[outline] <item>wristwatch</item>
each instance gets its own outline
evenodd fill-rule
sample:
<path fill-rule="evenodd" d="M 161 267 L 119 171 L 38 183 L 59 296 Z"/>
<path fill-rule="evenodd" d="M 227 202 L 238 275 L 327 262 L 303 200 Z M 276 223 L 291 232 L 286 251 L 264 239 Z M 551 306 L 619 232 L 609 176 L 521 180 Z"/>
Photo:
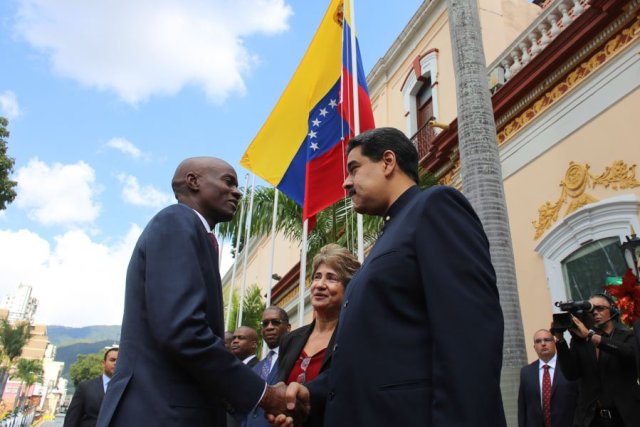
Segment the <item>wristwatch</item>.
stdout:
<path fill-rule="evenodd" d="M 588 333 L 585 340 L 590 341 L 594 334 L 595 336 L 596 332 L 592 329 L 589 329 Z"/>

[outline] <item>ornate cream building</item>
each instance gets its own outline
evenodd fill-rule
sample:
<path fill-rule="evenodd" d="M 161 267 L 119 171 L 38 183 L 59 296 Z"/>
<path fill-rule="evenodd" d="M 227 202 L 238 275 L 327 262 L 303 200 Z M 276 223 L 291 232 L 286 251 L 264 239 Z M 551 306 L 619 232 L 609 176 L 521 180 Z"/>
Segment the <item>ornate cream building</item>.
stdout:
<path fill-rule="evenodd" d="M 555 301 L 584 299 L 608 283 L 614 283 L 626 268 L 618 245 L 634 230 L 639 231 L 640 179 L 635 167 L 640 159 L 640 2 L 636 0 L 553 0 L 539 6 L 522 1 L 478 0 L 486 59 L 488 88 L 491 92 L 513 243 L 522 316 L 529 360 L 536 359 L 529 339 L 537 329 L 550 327 Z M 377 126 L 394 126 L 404 131 L 417 145 L 422 165 L 444 184 L 461 187 L 457 144 L 456 99 L 446 0 L 425 1 L 367 78 Z M 297 311 L 299 261 L 296 247 L 288 243 L 289 253 L 277 251 L 279 262 L 286 257 L 289 268 L 273 289 L 273 300 L 294 315 Z M 255 281 L 266 287 L 259 277 Z"/>

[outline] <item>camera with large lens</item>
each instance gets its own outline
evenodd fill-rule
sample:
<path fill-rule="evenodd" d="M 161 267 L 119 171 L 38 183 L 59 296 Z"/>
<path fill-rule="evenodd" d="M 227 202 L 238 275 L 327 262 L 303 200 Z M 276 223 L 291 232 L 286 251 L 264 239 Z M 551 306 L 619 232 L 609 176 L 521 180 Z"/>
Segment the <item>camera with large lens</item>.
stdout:
<path fill-rule="evenodd" d="M 590 301 L 586 300 L 587 301 L 569 301 L 565 302 L 559 301 L 554 303 L 554 305 L 564 312 L 560 313 L 553 313 L 553 322 L 551 328 L 551 333 L 559 332 L 563 332 L 569 329 L 575 328 L 576 326 L 572 319 L 571 314 L 576 317 L 586 325 L 590 324 L 590 320 L 586 314 L 592 311 L 593 307 Z"/>

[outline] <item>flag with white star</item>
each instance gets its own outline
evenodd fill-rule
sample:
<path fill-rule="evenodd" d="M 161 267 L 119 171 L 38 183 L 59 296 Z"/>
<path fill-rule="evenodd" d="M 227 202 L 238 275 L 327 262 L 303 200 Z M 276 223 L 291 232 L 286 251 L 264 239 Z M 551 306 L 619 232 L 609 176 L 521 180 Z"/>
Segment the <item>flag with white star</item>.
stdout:
<path fill-rule="evenodd" d="M 272 184 L 303 207 L 303 219 L 308 219 L 345 196 L 342 184 L 346 176 L 346 143 L 354 134 L 355 128 L 351 38 L 348 13 L 349 7 L 348 0 L 332 0 L 320 26 L 298 68 L 271 114 L 244 154 L 240 164 Z M 359 50 L 356 42 L 359 119 L 361 132 L 374 127 L 373 115 Z"/>

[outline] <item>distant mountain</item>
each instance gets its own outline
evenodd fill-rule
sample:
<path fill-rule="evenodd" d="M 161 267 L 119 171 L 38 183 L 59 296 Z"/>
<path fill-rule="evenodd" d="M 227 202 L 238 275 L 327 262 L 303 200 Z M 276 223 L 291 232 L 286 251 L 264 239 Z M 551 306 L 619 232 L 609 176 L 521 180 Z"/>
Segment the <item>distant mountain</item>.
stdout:
<path fill-rule="evenodd" d="M 78 328 L 52 325 L 47 327 L 47 334 L 50 342 L 57 346 L 59 351 L 60 347 L 78 343 L 94 343 L 107 340 L 114 342 L 119 342 L 121 325 L 101 325 L 82 327 Z"/>
<path fill-rule="evenodd" d="M 55 360 L 60 361 L 65 363 L 62 375 L 68 379 L 68 373 L 71 365 L 76 362 L 78 355 L 91 354 L 104 350 L 104 348 L 110 346 L 114 343 L 113 340 L 105 340 L 91 343 L 77 343 L 66 346 L 61 346 L 57 348 Z"/>

